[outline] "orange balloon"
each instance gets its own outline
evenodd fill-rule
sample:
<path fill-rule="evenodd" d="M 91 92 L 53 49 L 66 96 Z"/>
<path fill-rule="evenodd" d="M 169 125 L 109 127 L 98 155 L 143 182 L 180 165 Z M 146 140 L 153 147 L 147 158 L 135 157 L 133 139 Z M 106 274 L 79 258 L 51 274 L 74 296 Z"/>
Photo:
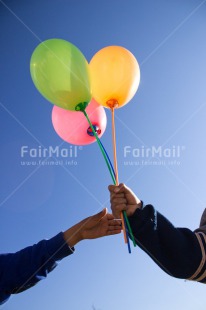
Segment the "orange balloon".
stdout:
<path fill-rule="evenodd" d="M 129 102 L 135 94 L 138 88 L 140 80 L 140 69 L 137 61 L 133 54 L 128 50 L 120 46 L 109 46 L 102 49 L 95 54 L 91 60 L 90 65 L 89 63 L 90 68 L 92 91 L 92 95 L 98 103 L 108 108 L 115 107 L 113 108 L 118 108 L 123 106 Z"/>

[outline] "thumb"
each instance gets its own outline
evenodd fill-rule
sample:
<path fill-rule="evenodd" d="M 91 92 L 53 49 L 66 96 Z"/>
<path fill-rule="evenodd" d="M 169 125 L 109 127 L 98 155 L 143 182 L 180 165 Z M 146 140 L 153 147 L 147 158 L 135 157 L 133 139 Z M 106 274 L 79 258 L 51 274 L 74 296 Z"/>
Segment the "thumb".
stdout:
<path fill-rule="evenodd" d="M 93 216 L 93 219 L 98 222 L 99 221 L 106 215 L 108 211 L 107 208 L 104 208 L 103 210 Z"/>
<path fill-rule="evenodd" d="M 124 183 L 120 183 L 114 190 L 115 193 L 122 193 L 127 194 L 131 193 L 131 191 Z"/>

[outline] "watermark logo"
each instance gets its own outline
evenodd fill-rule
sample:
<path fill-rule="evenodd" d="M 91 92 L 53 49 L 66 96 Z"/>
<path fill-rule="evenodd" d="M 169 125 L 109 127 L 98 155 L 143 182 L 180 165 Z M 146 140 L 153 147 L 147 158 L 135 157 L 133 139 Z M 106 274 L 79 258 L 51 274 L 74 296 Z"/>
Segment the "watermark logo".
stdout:
<path fill-rule="evenodd" d="M 138 148 L 127 145 L 128 146 L 124 146 L 123 150 L 124 164 L 125 166 L 156 165 L 180 165 L 182 155 L 185 149 L 185 146 L 175 145 L 169 147 L 157 146 L 145 147 L 147 146 L 142 146 Z"/>
<path fill-rule="evenodd" d="M 54 166 L 59 165 L 76 166 L 78 163 L 77 159 L 78 157 L 78 153 L 82 150 L 82 146 L 71 146 L 62 148 L 58 146 L 51 146 L 45 147 L 41 146 L 35 147 L 30 147 L 27 145 L 23 145 L 20 150 L 21 164 L 23 166 L 36 166 L 41 165 L 45 166 L 46 165 Z"/>

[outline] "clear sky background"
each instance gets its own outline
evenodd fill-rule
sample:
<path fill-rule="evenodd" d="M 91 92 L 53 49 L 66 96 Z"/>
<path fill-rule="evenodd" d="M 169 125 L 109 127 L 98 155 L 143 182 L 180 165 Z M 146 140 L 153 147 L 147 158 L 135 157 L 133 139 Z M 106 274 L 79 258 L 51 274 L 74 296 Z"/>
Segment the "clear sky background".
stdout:
<path fill-rule="evenodd" d="M 89 61 L 98 50 L 108 45 L 120 45 L 130 50 L 135 56 L 140 64 L 141 74 L 140 86 L 134 98 L 124 107 L 116 111 L 117 146 L 120 181 L 130 186 L 145 203 L 151 203 L 175 225 L 195 229 L 199 224 L 199 219 L 206 205 L 206 47 L 206 1 L 198 0 L 106 0 L 102 1 L 94 0 L 81 1 L 68 0 L 0 1 L 0 140 L 1 144 L 0 161 L 0 244 L 1 252 L 13 252 L 37 242 L 42 239 L 51 237 L 82 219 L 97 212 L 105 206 L 110 207 L 107 187 L 111 180 L 103 159 L 96 143 L 77 149 L 77 157 L 71 156 L 66 160 L 60 157 L 64 164 L 37 166 L 38 160 L 43 158 L 21 157 L 21 146 L 38 149 L 58 146 L 75 150 L 68 144 L 62 142 L 53 129 L 51 121 L 52 104 L 45 100 L 34 86 L 30 76 L 29 63 L 34 49 L 40 42 L 52 38 L 60 38 L 71 42 L 78 47 Z M 96 240 L 84 241 L 77 245 L 75 254 L 62 261 L 58 267 L 44 280 L 33 288 L 13 297 L 2 307 L 6 310 L 26 309 L 75 310 L 137 310 L 173 310 L 205 310 L 206 296 L 204 285 L 172 278 L 166 274 L 139 248 L 133 248 L 130 256 L 121 235 Z M 134 157 L 132 151 L 137 155 L 137 150 L 160 148 L 167 153 L 171 152 L 171 156 Z M 102 141 L 108 152 L 112 158 L 111 137 L 111 116 L 107 109 L 108 125 Z M 131 150 L 130 154 L 123 154 L 126 147 Z M 34 165 L 22 165 L 33 161 Z M 46 161 L 50 163 L 55 159 L 51 158 Z"/>

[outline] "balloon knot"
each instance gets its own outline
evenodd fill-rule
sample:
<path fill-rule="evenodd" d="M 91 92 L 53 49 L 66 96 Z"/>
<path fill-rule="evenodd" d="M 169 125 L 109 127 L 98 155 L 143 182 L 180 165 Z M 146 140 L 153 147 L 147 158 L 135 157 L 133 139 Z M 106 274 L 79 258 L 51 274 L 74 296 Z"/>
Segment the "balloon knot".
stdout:
<path fill-rule="evenodd" d="M 76 111 L 80 111 L 83 112 L 86 108 L 88 104 L 88 102 L 82 102 L 78 104 L 77 104 L 75 108 Z"/>
<path fill-rule="evenodd" d="M 107 100 L 106 104 L 111 108 L 117 108 L 119 105 L 118 101 L 115 99 L 111 99 Z"/>

